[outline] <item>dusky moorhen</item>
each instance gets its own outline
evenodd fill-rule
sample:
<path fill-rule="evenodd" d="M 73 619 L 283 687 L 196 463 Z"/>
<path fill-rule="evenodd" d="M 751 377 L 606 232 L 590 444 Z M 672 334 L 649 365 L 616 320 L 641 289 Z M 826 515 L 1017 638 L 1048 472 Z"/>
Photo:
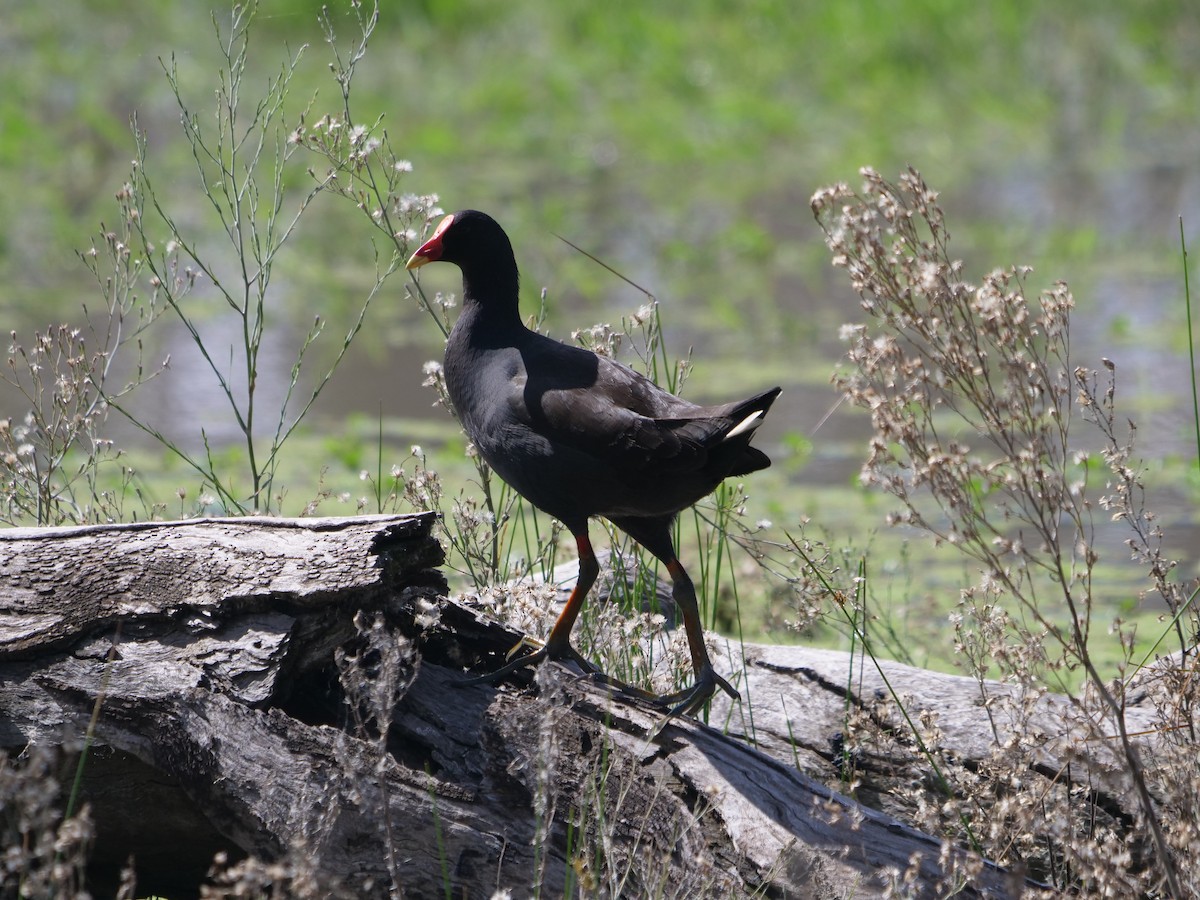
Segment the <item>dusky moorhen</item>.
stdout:
<path fill-rule="evenodd" d="M 543 648 L 500 668 L 489 680 L 546 658 L 575 660 L 588 672 L 598 671 L 570 645 L 570 633 L 599 569 L 588 534 L 588 517 L 602 515 L 663 562 L 672 580 L 673 596 L 684 621 L 695 677 L 694 686 L 658 699 L 673 715 L 693 713 L 720 687 L 736 699 L 739 694 L 714 670 L 704 640 L 694 587 L 673 546 L 671 531 L 675 515 L 708 494 L 726 477 L 743 475 L 770 466 L 770 459 L 749 442 L 781 388 L 775 387 L 747 399 L 715 406 L 699 406 L 669 393 L 625 365 L 582 348 L 562 343 L 526 328 L 518 311 L 519 273 L 510 241 L 498 223 L 480 211 L 464 210 L 445 217 L 406 263 L 409 270 L 438 260 L 458 265 L 463 275 L 462 309 L 449 337 L 443 362 L 448 393 L 464 430 L 488 465 L 531 504 L 562 521 L 575 537 L 579 559 L 579 578 Z"/>

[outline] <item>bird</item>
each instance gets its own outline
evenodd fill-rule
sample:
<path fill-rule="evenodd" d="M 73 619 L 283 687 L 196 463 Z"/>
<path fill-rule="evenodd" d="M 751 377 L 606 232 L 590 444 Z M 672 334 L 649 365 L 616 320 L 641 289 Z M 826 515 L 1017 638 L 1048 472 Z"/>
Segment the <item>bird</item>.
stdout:
<path fill-rule="evenodd" d="M 559 520 L 572 533 L 578 553 L 577 581 L 543 646 L 484 677 L 493 682 L 517 669 L 550 659 L 575 662 L 586 672 L 604 676 L 569 642 L 572 629 L 600 569 L 589 535 L 589 519 L 604 517 L 661 561 L 671 579 L 673 598 L 685 629 L 694 676 L 692 686 L 653 699 L 673 716 L 694 714 L 720 689 L 736 700 L 739 693 L 716 672 L 706 648 L 694 585 L 676 553 L 671 530 L 678 514 L 715 490 L 722 481 L 769 467 L 770 457 L 749 443 L 781 389 L 777 386 L 739 401 L 704 407 L 676 396 L 621 362 L 527 328 L 519 312 L 519 270 L 509 237 L 494 218 L 478 210 L 464 209 L 445 216 L 406 262 L 409 271 L 437 261 L 457 265 L 462 275 L 461 311 L 446 342 L 443 371 L 449 399 L 469 440 L 494 472 L 535 507 Z"/>

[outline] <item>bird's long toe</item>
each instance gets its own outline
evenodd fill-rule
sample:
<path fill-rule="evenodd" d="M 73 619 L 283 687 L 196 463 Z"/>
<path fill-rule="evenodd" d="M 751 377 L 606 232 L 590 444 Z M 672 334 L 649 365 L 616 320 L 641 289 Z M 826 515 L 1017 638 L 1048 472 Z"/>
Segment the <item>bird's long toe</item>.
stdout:
<path fill-rule="evenodd" d="M 523 638 L 508 654 L 509 661 L 493 672 L 456 682 L 457 686 L 464 687 L 482 684 L 498 684 L 512 673 L 525 668 L 535 667 L 547 659 L 573 664 L 587 676 L 603 678 L 607 678 L 598 667 L 566 642 L 560 645 L 550 641 L 531 653 L 513 658 L 513 654 L 531 645 L 531 640 Z"/>
<path fill-rule="evenodd" d="M 545 648 L 550 659 L 566 662 L 571 662 L 578 666 L 586 675 L 597 676 L 603 674 L 601 669 L 577 651 L 574 647 L 567 643 L 560 647 L 555 646 L 552 642 L 548 642 Z"/>
<path fill-rule="evenodd" d="M 735 701 L 740 700 L 740 694 L 710 666 L 702 669 L 697 675 L 695 683 L 690 687 L 657 698 L 657 703 L 662 706 L 670 707 L 666 717 L 666 721 L 680 715 L 691 715 L 701 708 L 719 688 L 729 695 Z"/>
<path fill-rule="evenodd" d="M 513 659 L 494 671 L 483 675 L 455 682 L 456 686 L 463 687 L 484 684 L 496 685 L 512 673 L 521 669 L 538 665 L 549 656 L 548 650 L 544 647 L 535 652 Z"/>

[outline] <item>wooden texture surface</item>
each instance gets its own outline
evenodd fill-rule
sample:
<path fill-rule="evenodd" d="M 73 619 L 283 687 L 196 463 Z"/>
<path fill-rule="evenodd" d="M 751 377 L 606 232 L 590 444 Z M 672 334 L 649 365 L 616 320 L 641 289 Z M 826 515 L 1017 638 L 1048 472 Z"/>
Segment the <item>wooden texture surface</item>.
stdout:
<path fill-rule="evenodd" d="M 693 720 L 672 722 L 650 738 L 662 714 L 644 702 L 612 699 L 605 688 L 554 664 L 505 685 L 460 687 L 465 668 L 505 652 L 517 636 L 446 597 L 431 515 L 309 520 L 233 519 L 142 525 L 0 532 L 0 746 L 12 752 L 31 742 L 79 743 L 99 697 L 100 714 L 85 787 L 99 833 L 91 876 L 100 894 L 132 851 L 136 855 L 140 892 L 188 897 L 217 849 L 282 861 L 297 885 L 307 878 L 326 896 L 384 896 L 398 883 L 406 897 L 489 897 L 497 887 L 556 896 L 582 882 L 625 896 L 879 897 L 907 869 L 914 896 L 943 896 L 956 876 L 945 867 L 949 858 L 977 868 L 980 874 L 959 896 L 1013 896 L 1020 882 L 939 842 L 822 785 L 838 765 L 832 747 L 846 706 L 848 657 L 798 648 L 749 648 L 743 692 L 756 706 L 714 707 L 710 727 Z M 970 683 L 898 667 L 891 674 L 911 691 L 935 695 L 960 730 L 964 752 L 984 752 L 991 738 Z M 870 697 L 879 686 L 865 673 L 852 689 Z M 896 757 L 877 769 L 898 778 L 907 761 Z M 888 793 L 881 775 L 874 793 Z"/>

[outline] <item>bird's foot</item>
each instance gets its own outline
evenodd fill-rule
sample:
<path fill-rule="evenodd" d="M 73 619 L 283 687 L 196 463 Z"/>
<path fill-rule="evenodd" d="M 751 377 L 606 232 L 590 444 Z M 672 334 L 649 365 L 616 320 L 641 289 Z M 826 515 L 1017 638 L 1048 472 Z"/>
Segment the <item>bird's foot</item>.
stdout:
<path fill-rule="evenodd" d="M 670 707 L 660 727 L 679 715 L 691 715 L 703 706 L 712 696 L 718 687 L 736 701 L 740 700 L 740 693 L 735 689 L 709 665 L 702 668 L 697 674 L 696 682 L 692 686 L 670 694 L 658 696 L 655 701 L 658 705 Z"/>
<path fill-rule="evenodd" d="M 453 682 L 457 687 L 465 687 L 483 684 L 495 685 L 499 683 L 510 674 L 521 669 L 538 665 L 549 656 L 548 651 L 544 647 L 530 654 L 511 659 L 511 655 L 517 648 L 509 654 L 510 661 L 494 671 L 464 680 Z"/>
<path fill-rule="evenodd" d="M 550 658 L 560 661 L 573 663 L 582 670 L 585 675 L 593 677 L 607 678 L 599 667 L 586 658 L 568 643 L 561 651 L 557 651 L 548 644 L 546 648 Z"/>
<path fill-rule="evenodd" d="M 604 677 L 599 668 L 584 657 L 568 643 L 559 646 L 549 643 L 539 646 L 539 642 L 525 635 L 506 655 L 507 662 L 496 671 L 454 683 L 458 686 L 463 687 L 482 684 L 497 684 L 510 674 L 523 668 L 536 666 L 548 659 L 573 663 L 582 670 L 585 675 Z M 532 647 L 538 647 L 534 652 L 513 658 L 519 651 Z"/>
<path fill-rule="evenodd" d="M 531 648 L 537 651 L 544 650 L 547 645 L 537 639 L 524 634 L 517 643 L 513 645 L 505 655 L 506 661 L 513 661 L 514 657 L 520 651 L 527 648 Z"/>

